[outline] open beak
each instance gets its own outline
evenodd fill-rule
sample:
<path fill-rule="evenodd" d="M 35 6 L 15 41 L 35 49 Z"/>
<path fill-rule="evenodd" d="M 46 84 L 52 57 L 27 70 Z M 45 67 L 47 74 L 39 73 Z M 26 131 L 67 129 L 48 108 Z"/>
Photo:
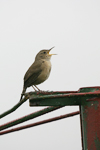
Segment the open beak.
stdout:
<path fill-rule="evenodd" d="M 56 55 L 58 54 L 49 54 L 49 52 L 55 47 L 52 47 L 52 48 L 48 50 L 48 52 L 49 56 Z"/>

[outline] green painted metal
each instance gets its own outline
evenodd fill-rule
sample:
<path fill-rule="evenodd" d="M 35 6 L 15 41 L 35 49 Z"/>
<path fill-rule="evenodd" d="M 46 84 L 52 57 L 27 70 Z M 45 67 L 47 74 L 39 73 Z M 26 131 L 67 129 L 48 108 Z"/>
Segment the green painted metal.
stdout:
<path fill-rule="evenodd" d="M 52 106 L 28 115 L 18 119 L 5 124 L 0 126 L 0 130 L 3 130 L 13 126 L 29 120 L 37 117 L 42 115 L 60 108 L 66 106 L 71 105 L 76 105 L 80 106 L 80 116 L 81 124 L 82 140 L 82 144 L 83 150 L 99 150 L 100 148 L 100 87 L 88 87 L 84 88 L 81 88 L 77 91 L 58 91 L 52 92 L 54 91 L 48 92 L 34 92 L 26 93 L 26 94 L 23 100 L 14 106 L 14 107 L 0 115 L 1 118 L 9 114 L 14 111 L 23 103 L 29 98 L 29 105 L 32 106 Z"/>
<path fill-rule="evenodd" d="M 85 88 L 80 88 L 78 92 L 80 93 L 91 92 L 99 91 L 100 89 L 100 87 L 83 87 Z"/>
<path fill-rule="evenodd" d="M 85 88 L 81 88 L 77 91 L 69 92 L 56 92 L 38 93 L 31 93 L 31 95 L 29 101 L 30 106 L 61 106 L 76 105 L 80 106 L 80 118 L 81 122 L 82 140 L 82 144 L 83 150 L 99 150 L 100 148 L 100 87 L 87 87 Z"/>
<path fill-rule="evenodd" d="M 79 114 L 79 111 L 77 111 L 72 113 L 71 113 L 58 116 L 44 120 L 36 122 L 22 126 L 10 129 L 6 130 L 0 132 L 0 135 L 2 135 L 17 131 L 18 131 L 29 128 L 34 127 L 40 125 L 41 125 L 55 121 L 56 121 L 66 118 L 74 116 Z M 8 125 L 9 126 L 9 123 L 11 126 L 10 122 L 11 123 L 10 121 L 7 125 L 6 123 L 7 126 L 6 127 L 5 129 L 6 129 Z M 4 128 L 4 125 L 3 126 Z"/>
<path fill-rule="evenodd" d="M 94 88 L 96 87 L 92 88 L 82 88 L 80 89 L 76 92 L 72 91 L 74 92 L 52 92 L 42 93 L 38 93 L 36 94 L 35 92 L 31 93 L 31 95 L 29 101 L 29 105 L 32 106 L 61 106 L 76 105 L 85 105 L 87 99 L 88 99 L 92 98 L 96 96 L 96 97 L 100 96 L 99 87 Z"/>
<path fill-rule="evenodd" d="M 0 131 L 1 131 L 8 128 L 18 124 L 22 123 L 31 119 L 33 119 L 40 116 L 50 112 L 58 109 L 62 107 L 57 106 L 59 107 L 55 107 L 51 106 L 53 107 L 48 107 L 46 108 L 33 113 L 23 117 L 15 120 L 13 121 L 11 121 L 5 124 L 0 126 Z"/>
<path fill-rule="evenodd" d="M 26 97 L 21 101 L 20 101 L 10 109 L 5 112 L 1 114 L 0 115 L 0 119 L 10 114 L 19 108 L 28 98 L 28 96 L 24 96 Z"/>

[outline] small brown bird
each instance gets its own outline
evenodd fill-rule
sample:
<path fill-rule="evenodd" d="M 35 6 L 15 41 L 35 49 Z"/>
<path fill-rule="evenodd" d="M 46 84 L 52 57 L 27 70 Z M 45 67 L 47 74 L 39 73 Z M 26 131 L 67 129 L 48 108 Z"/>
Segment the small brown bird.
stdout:
<path fill-rule="evenodd" d="M 55 47 L 50 48 L 52 49 L 46 50 L 42 50 L 36 55 L 34 63 L 30 66 L 26 73 L 24 77 L 24 82 L 23 89 L 20 100 L 21 102 L 23 95 L 24 95 L 27 88 L 31 86 L 33 87 L 35 91 L 36 91 L 34 87 L 36 87 L 40 92 L 40 90 L 36 85 L 40 84 L 46 80 L 47 80 L 50 74 L 51 68 L 51 64 L 50 60 L 52 55 L 56 55 L 54 54 L 49 54 L 49 52 Z"/>

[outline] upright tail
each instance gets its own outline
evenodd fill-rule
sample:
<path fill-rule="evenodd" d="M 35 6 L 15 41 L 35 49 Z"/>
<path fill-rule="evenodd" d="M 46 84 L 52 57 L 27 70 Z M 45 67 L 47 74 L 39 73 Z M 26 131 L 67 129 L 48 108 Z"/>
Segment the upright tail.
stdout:
<path fill-rule="evenodd" d="M 24 86 L 23 89 L 20 99 L 20 102 L 22 100 L 24 93 L 25 95 L 26 89 Z"/>

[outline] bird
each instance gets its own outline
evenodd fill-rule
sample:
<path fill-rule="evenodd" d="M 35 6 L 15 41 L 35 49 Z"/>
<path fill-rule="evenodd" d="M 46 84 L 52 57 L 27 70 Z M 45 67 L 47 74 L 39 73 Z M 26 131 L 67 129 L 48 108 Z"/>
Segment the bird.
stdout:
<path fill-rule="evenodd" d="M 54 47 L 51 48 L 47 50 L 48 49 L 44 49 L 38 52 L 35 58 L 35 60 L 32 65 L 31 65 L 27 71 L 24 76 L 24 81 L 23 88 L 21 96 L 20 101 L 22 101 L 23 96 L 25 93 L 27 88 L 32 86 L 35 91 L 41 91 L 36 85 L 43 83 L 46 79 L 47 80 L 50 74 L 51 70 L 51 64 L 50 60 L 52 55 L 57 55 L 55 54 L 51 54 L 49 53 Z"/>

